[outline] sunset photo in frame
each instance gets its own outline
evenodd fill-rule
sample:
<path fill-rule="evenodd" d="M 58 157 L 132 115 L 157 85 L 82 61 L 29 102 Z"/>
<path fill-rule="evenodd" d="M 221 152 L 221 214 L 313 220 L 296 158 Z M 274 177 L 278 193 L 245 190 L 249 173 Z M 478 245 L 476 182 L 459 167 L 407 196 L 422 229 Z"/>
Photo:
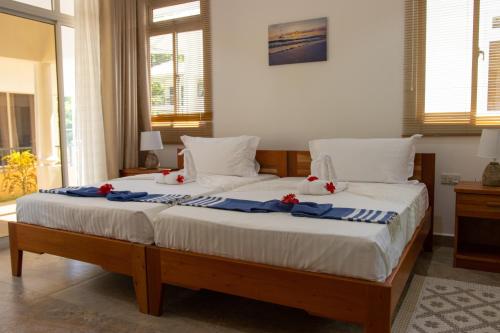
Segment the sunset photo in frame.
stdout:
<path fill-rule="evenodd" d="M 270 25 L 268 31 L 269 61 L 269 65 L 279 65 L 323 61 L 327 61 L 327 17 Z"/>

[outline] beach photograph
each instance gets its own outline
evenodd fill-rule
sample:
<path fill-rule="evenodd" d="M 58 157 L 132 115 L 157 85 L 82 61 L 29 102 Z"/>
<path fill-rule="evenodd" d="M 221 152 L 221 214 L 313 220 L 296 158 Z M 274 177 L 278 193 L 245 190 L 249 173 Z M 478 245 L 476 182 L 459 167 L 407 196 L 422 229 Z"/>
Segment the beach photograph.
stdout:
<path fill-rule="evenodd" d="M 312 62 L 323 61 L 327 61 L 327 17 L 319 18 L 300 21 L 270 25 L 268 30 L 269 44 L 269 65 L 277 65 Z"/>

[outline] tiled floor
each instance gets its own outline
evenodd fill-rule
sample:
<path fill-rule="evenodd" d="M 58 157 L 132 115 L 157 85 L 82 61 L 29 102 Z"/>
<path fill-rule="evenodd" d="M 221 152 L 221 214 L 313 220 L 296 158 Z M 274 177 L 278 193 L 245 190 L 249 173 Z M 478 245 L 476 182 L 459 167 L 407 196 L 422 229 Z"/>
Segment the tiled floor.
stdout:
<path fill-rule="evenodd" d="M 360 332 L 359 327 L 311 316 L 302 311 L 279 306 L 206 291 L 197 292 L 171 287 L 167 288 L 165 309 L 167 310 L 162 317 L 153 317 L 139 313 L 136 308 L 131 278 L 105 272 L 100 267 L 47 255 L 25 254 L 23 278 L 15 278 L 10 275 L 8 243 L 5 237 L 0 242 L 0 332 L 246 332 Z M 421 255 L 415 269 L 417 274 L 469 281 L 500 286 L 500 274 L 496 274 L 452 268 L 452 249 L 448 247 L 437 247 L 434 253 Z"/>

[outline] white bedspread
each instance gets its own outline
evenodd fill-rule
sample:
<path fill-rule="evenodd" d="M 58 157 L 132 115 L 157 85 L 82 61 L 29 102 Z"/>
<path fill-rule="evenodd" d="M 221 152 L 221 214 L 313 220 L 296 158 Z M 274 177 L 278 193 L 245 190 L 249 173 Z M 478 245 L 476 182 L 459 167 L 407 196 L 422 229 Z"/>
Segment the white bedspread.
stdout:
<path fill-rule="evenodd" d="M 103 198 L 77 198 L 63 195 L 40 193 L 34 193 L 17 199 L 17 220 L 50 228 L 66 230 L 145 244 L 152 244 L 154 240 L 153 229 L 151 222 L 156 215 L 171 206 L 163 204 L 136 202 L 116 202 L 107 200 Z M 106 181 L 112 184 L 116 190 L 144 191 L 153 194 L 165 194 L 208 195 L 233 189 L 240 186 L 274 178 L 277 177 L 270 175 L 260 175 L 256 177 L 234 177 L 214 176 L 209 186 L 195 182 L 179 185 L 168 185 L 155 183 L 152 175 L 140 175 Z"/>
<path fill-rule="evenodd" d="M 424 184 L 404 184 L 350 183 L 347 190 L 334 195 L 322 196 L 298 195 L 300 201 L 312 201 L 320 203 L 332 203 L 339 207 L 361 208 L 397 211 L 400 215 L 397 228 L 392 229 L 392 236 L 387 225 L 294 217 L 283 213 L 245 213 L 193 207 L 177 206 L 162 212 L 154 219 L 155 242 L 158 246 L 267 264 L 298 269 L 360 278 L 377 281 L 383 281 L 388 277 L 397 264 L 405 246 L 412 236 L 416 227 L 423 217 L 428 206 L 428 194 Z M 241 187 L 232 191 L 221 193 L 216 196 L 240 199 L 261 200 L 279 199 L 286 193 L 297 193 L 296 187 L 301 178 L 283 178 Z"/>

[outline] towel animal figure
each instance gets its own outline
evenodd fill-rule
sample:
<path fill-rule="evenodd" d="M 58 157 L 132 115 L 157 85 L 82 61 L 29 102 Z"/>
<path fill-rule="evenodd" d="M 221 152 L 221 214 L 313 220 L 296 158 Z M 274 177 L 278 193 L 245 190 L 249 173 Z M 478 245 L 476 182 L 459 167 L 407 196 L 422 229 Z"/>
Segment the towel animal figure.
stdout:
<path fill-rule="evenodd" d="M 162 173 L 156 174 L 155 175 L 155 182 L 161 184 L 176 185 L 180 185 L 188 183 L 193 181 L 193 179 L 187 178 L 182 171 L 171 171 L 167 169 L 168 170 L 163 170 Z"/>
<path fill-rule="evenodd" d="M 340 192 L 347 188 L 347 183 L 335 182 L 327 180 L 322 180 L 315 176 L 310 176 L 298 184 L 298 193 L 305 195 L 328 195 Z"/>

